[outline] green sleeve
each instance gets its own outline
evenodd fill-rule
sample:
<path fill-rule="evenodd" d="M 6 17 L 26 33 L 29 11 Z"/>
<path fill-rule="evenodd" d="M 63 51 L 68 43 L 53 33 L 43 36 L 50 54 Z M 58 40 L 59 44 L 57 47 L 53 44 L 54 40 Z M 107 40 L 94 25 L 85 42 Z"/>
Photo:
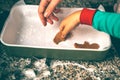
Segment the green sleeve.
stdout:
<path fill-rule="evenodd" d="M 120 38 L 120 14 L 116 13 L 111 13 L 107 12 L 97 11 L 94 16 L 92 24 L 93 27 L 98 30 L 101 31 L 105 32 L 115 37 Z"/>

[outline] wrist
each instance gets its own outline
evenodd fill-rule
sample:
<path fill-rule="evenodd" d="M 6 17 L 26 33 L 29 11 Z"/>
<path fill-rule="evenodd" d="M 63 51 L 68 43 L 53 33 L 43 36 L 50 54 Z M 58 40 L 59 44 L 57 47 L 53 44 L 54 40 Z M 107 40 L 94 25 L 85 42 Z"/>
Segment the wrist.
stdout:
<path fill-rule="evenodd" d="M 95 13 L 96 13 L 96 10 L 94 9 L 95 10 L 91 9 L 83 8 L 83 10 L 81 12 L 79 19 L 81 24 L 83 24 L 92 25 L 92 21 Z"/>
<path fill-rule="evenodd" d="M 73 17 L 75 18 L 77 23 L 80 23 L 80 19 L 79 19 L 81 12 L 81 10 L 77 11 L 75 13 L 76 16 Z"/>

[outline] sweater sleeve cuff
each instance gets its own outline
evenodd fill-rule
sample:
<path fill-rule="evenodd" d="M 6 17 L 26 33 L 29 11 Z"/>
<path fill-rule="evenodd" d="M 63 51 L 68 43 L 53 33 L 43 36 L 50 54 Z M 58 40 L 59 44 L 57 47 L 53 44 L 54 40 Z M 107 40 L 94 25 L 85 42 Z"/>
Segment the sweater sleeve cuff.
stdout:
<path fill-rule="evenodd" d="M 80 18 L 80 23 L 83 24 L 92 25 L 92 21 L 95 13 L 97 11 L 95 10 L 84 8 L 81 13 Z"/>

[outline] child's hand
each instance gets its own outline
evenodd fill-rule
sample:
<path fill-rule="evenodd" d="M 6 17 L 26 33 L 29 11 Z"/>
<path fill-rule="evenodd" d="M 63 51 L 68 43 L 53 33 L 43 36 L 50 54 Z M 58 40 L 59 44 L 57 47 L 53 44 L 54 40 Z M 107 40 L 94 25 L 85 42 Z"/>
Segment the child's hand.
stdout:
<path fill-rule="evenodd" d="M 77 26 L 80 22 L 80 16 L 81 10 L 80 10 L 78 11 L 77 11 L 71 14 L 64 19 L 62 21 L 60 25 L 60 31 L 62 31 L 62 37 L 65 38 L 68 33 Z"/>

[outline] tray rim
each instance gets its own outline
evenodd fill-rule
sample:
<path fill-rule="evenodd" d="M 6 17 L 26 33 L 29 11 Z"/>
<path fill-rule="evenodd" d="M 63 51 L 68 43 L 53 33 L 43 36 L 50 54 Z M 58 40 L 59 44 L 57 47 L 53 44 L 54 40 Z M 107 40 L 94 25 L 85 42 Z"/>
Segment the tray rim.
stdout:
<path fill-rule="evenodd" d="M 33 48 L 37 48 L 46 49 L 44 48 L 53 49 L 66 50 L 77 50 L 82 51 L 80 50 L 87 51 L 105 51 L 110 49 L 111 45 L 111 40 L 109 35 L 108 35 L 110 42 L 109 40 L 110 44 L 107 48 L 103 49 L 99 49 L 101 50 L 97 49 L 88 49 L 84 48 L 86 49 L 82 48 L 78 48 L 80 49 L 74 48 L 64 48 L 66 49 L 62 48 L 57 48 L 53 47 L 55 48 L 49 47 L 43 47 L 35 46 L 25 45 L 21 45 L 17 44 L 19 45 L 15 44 L 12 44 L 4 42 L 2 38 L 6 27 L 6 22 L 5 23 L 1 32 L 0 40 L 3 45 L 10 47 L 24 47 Z M 38 5 L 19 5 L 21 6 L 16 6 L 12 9 L 16 9 L 15 8 L 23 6 L 23 7 L 26 6 L 24 7 L 29 6 L 33 7 L 31 6 L 38 7 Z M 64 8 L 69 9 L 68 7 L 63 8 L 65 7 L 61 7 L 62 10 L 62 8 L 66 9 Z M 74 8 L 77 9 L 83 9 L 81 8 Z M 9 19 L 5 20 L 7 21 Z M 9 15 L 8 18 L 10 15 L 9 13 Z"/>

